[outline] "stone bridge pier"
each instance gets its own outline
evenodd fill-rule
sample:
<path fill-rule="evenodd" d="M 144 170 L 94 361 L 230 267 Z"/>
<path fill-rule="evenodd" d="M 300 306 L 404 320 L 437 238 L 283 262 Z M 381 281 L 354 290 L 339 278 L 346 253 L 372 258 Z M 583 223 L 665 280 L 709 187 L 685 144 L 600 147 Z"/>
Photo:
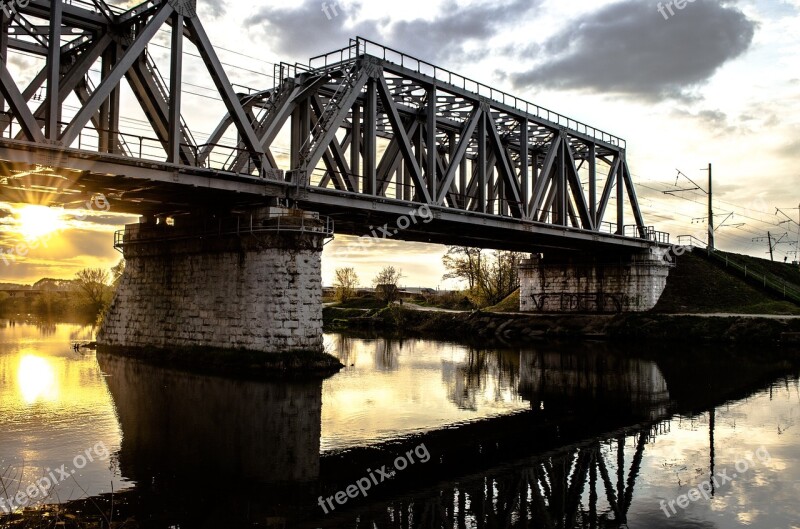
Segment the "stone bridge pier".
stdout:
<path fill-rule="evenodd" d="M 272 207 L 223 216 L 193 215 L 171 219 L 150 219 L 127 227 L 116 235 L 115 246 L 123 251 L 126 266 L 115 296 L 98 334 L 98 345 L 130 348 L 170 348 L 201 347 L 248 350 L 271 353 L 292 352 L 322 352 L 322 317 L 321 254 L 325 239 L 333 236 L 332 222 L 314 213 Z"/>
<path fill-rule="evenodd" d="M 522 261 L 519 268 L 520 284 L 520 311 L 560 313 L 585 312 L 608 313 L 648 311 L 655 306 L 666 286 L 667 277 L 672 264 L 666 260 L 664 252 L 654 245 L 650 249 L 626 254 L 598 253 L 554 252 Z"/>

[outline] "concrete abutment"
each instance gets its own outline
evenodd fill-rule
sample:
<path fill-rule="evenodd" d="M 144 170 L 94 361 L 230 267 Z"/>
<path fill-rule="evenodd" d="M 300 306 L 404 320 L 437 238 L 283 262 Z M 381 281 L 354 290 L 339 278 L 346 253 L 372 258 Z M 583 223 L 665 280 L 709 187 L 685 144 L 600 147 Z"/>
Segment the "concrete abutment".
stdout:
<path fill-rule="evenodd" d="M 312 213 L 280 208 L 261 208 L 250 212 L 225 216 L 192 216 L 175 218 L 174 222 L 143 223 L 126 226 L 124 235 L 117 235 L 117 246 L 122 248 L 126 264 L 118 289 L 98 334 L 98 345 L 127 348 L 194 348 L 242 349 L 270 353 L 305 352 L 322 353 L 322 311 L 321 254 L 325 239 L 333 234 L 329 221 Z"/>
<path fill-rule="evenodd" d="M 658 301 L 666 286 L 667 276 L 672 265 L 666 260 L 664 252 L 654 246 L 650 249 L 624 254 L 608 254 L 550 253 L 522 261 L 519 268 L 520 284 L 520 312 L 570 313 L 575 312 L 615 313 L 624 312 L 642 312 L 652 309 Z"/>

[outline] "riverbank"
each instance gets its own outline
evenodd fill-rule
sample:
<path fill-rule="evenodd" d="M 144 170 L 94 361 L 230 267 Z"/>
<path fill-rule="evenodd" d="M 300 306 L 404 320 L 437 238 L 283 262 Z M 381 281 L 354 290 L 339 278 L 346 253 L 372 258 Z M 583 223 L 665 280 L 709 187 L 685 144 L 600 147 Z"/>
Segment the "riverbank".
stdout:
<path fill-rule="evenodd" d="M 622 343 L 667 342 L 678 344 L 717 344 L 729 346 L 760 346 L 765 351 L 783 347 L 789 350 L 800 349 L 795 341 L 800 332 L 800 318 L 776 316 L 762 317 L 747 315 L 676 315 L 645 313 L 634 313 L 611 315 L 548 315 L 511 313 L 419 311 L 393 305 L 384 309 L 367 311 L 326 307 L 322 313 L 326 331 L 396 332 L 425 337 L 488 345 L 493 344 L 520 345 L 539 340 L 603 340 Z"/>
<path fill-rule="evenodd" d="M 177 348 L 164 349 L 156 348 L 122 347 L 97 345 L 97 355 L 123 356 L 155 365 L 183 370 L 200 374 L 226 376 L 235 378 L 263 380 L 272 378 L 291 379 L 324 378 L 335 374 L 345 366 L 337 358 L 327 353 L 310 351 L 288 352 L 270 354 L 243 349 L 223 349 L 207 347 Z"/>

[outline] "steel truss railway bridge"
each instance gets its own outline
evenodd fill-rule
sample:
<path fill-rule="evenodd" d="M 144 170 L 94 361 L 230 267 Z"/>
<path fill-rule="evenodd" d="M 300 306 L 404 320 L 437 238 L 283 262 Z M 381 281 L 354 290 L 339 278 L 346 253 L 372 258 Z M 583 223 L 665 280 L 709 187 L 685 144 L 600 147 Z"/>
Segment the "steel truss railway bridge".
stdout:
<path fill-rule="evenodd" d="M 309 64 L 275 64 L 273 87 L 243 88 L 232 84 L 198 16 L 194 0 L 150 0 L 124 10 L 99 0 L 30 0 L 24 7 L 14 3 L 0 13 L 0 87 L 0 200 L 71 206 L 101 192 L 109 199 L 113 211 L 140 214 L 153 230 L 129 229 L 120 245 L 165 240 L 167 226 L 203 234 L 214 224 L 236 227 L 238 237 L 244 224 L 253 236 L 254 210 L 258 229 L 277 230 L 270 219 L 303 209 L 333 220 L 336 233 L 361 236 L 420 207 L 430 208 L 435 222 L 414 224 L 394 235 L 396 239 L 536 252 L 590 250 L 606 254 L 642 252 L 667 241 L 667 236 L 644 224 L 622 139 L 487 86 L 363 38 L 352 39 L 346 48 L 310 59 Z M 198 55 L 226 111 L 201 144 L 187 119 L 203 110 L 185 106 L 184 61 L 189 53 Z M 169 76 L 163 77 L 151 50 L 164 30 L 169 34 Z M 152 131 L 146 134 L 130 127 L 129 92 Z M 295 231 L 306 237 L 306 222 Z M 37 64 L 33 72 L 19 66 Z M 329 234 L 330 221 L 319 231 Z"/>

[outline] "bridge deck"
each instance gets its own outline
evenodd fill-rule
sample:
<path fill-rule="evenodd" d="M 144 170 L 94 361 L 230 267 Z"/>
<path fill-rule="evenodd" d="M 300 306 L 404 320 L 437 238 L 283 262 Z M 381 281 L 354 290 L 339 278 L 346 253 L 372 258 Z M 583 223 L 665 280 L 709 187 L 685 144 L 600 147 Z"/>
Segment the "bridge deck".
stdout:
<path fill-rule="evenodd" d="M 88 194 L 104 193 L 115 211 L 160 216 L 287 203 L 334 217 L 338 233 L 366 235 L 386 223 L 392 231 L 401 217 L 424 207 L 435 219 L 390 233 L 397 239 L 527 250 L 600 246 L 641 248 L 668 238 L 645 225 L 625 157 L 625 140 L 449 71 L 362 38 L 352 39 L 348 47 L 311 59 L 308 65 L 275 65 L 276 86 L 236 94 L 196 14 L 178 0 L 150 0 L 126 11 L 97 2 L 33 0 L 13 13 L 6 31 L 8 61 L 0 69 L 4 118 L 0 117 L 0 200 L 60 204 L 84 203 Z M 185 44 L 194 44 L 227 110 L 204 144 L 196 141 L 186 118 L 193 110 L 181 107 L 183 61 Z M 18 87 L 7 67 L 14 54 L 39 55 L 46 65 L 27 87 Z M 127 127 L 119 97 L 123 87 L 133 92 L 152 129 L 150 137 Z M 161 76 L 158 61 L 147 50 L 152 38 L 165 25 L 173 35 L 168 62 L 169 83 Z M 63 104 L 73 94 L 82 105 L 75 111 Z M 617 210 L 612 223 L 605 219 L 609 205 Z M 66 42 L 57 50 L 48 45 L 54 41 Z M 44 91 L 44 100 L 38 104 L 34 95 Z M 625 224 L 626 208 L 633 217 Z M 41 28 L 50 28 L 46 39 Z"/>

